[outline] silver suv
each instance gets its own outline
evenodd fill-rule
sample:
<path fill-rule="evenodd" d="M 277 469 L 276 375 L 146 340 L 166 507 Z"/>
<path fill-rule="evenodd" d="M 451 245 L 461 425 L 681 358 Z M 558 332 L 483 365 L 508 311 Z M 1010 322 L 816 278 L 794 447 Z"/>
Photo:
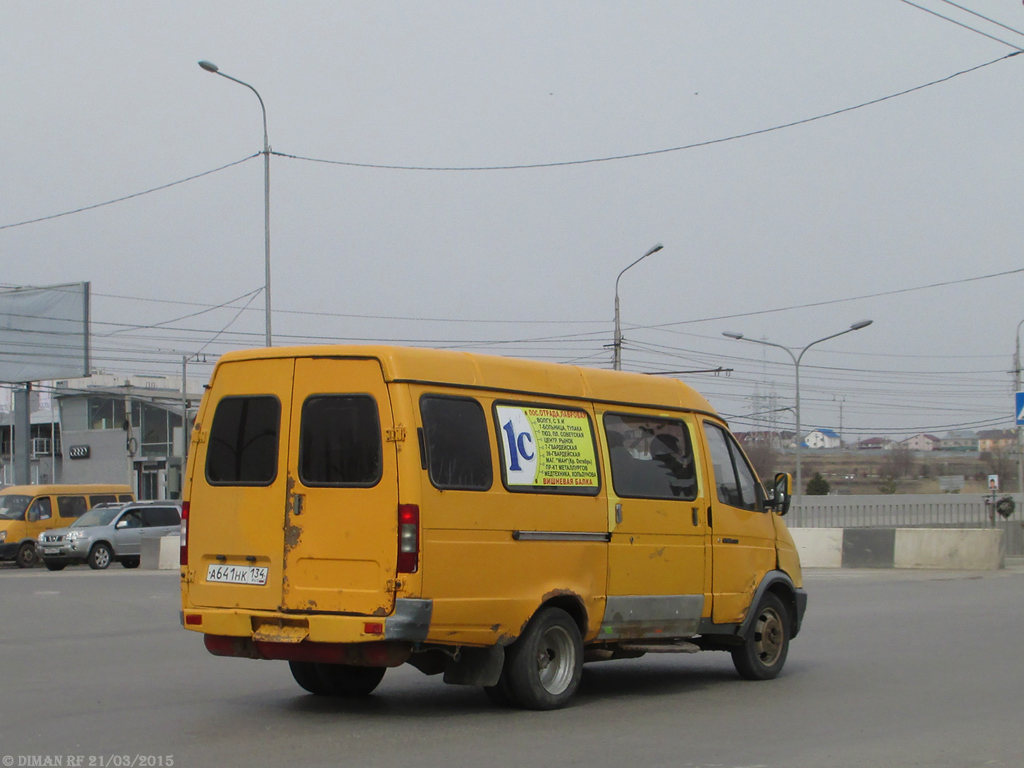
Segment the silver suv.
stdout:
<path fill-rule="evenodd" d="M 181 507 L 178 501 L 152 501 L 97 506 L 82 515 L 70 527 L 46 531 L 38 537 L 37 551 L 47 569 L 54 571 L 62 570 L 69 564 L 86 562 L 93 569 L 106 569 L 115 559 L 126 568 L 139 567 L 142 538 L 177 533 L 180 528 Z"/>

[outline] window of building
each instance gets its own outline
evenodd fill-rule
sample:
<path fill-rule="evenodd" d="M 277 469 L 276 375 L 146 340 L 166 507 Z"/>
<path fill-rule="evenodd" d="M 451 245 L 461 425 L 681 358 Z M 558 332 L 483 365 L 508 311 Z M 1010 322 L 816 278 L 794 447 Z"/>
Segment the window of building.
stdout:
<path fill-rule="evenodd" d="M 303 484 L 309 486 L 334 486 L 367 487 L 375 485 L 381 479 L 383 462 L 381 432 L 376 401 L 368 395 L 317 395 L 307 399 L 302 408 L 300 432 L 299 476 Z"/>
<path fill-rule="evenodd" d="M 440 490 L 486 490 L 491 487 L 493 474 L 486 417 L 481 405 L 475 399 L 438 396 L 423 396 L 420 401 L 423 430 L 422 446 L 431 483 Z"/>
<path fill-rule="evenodd" d="M 206 466 L 206 475 L 209 482 L 215 485 L 270 485 L 276 478 L 280 420 L 280 402 L 273 396 L 246 396 L 222 399 L 217 405 L 210 432 Z"/>
<path fill-rule="evenodd" d="M 644 416 L 607 413 L 604 417 L 604 424 L 609 450 L 613 488 L 618 496 L 625 497 L 692 500 L 697 497 L 697 483 L 692 443 L 688 427 L 684 421 Z"/>

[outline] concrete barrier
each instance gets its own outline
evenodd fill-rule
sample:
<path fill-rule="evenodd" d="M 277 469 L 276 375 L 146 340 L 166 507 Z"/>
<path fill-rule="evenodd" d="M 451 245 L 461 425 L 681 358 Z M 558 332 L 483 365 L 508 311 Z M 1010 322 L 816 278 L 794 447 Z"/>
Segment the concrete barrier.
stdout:
<path fill-rule="evenodd" d="M 803 567 L 843 568 L 901 568 L 983 570 L 995 570 L 1003 567 L 1003 531 L 999 529 L 855 528 L 790 528 Z"/>
<path fill-rule="evenodd" d="M 140 568 L 146 570 L 175 570 L 179 568 L 180 550 L 180 538 L 178 534 L 173 534 L 160 537 L 144 537 L 141 542 L 140 563 Z"/>
<path fill-rule="evenodd" d="M 837 528 L 795 528 L 790 530 L 797 548 L 801 563 L 803 567 L 838 568 L 842 566 L 842 555 L 843 529 Z"/>
<path fill-rule="evenodd" d="M 993 570 L 1003 567 L 1002 529 L 897 529 L 894 550 L 894 568 L 939 568 L 973 570 Z"/>

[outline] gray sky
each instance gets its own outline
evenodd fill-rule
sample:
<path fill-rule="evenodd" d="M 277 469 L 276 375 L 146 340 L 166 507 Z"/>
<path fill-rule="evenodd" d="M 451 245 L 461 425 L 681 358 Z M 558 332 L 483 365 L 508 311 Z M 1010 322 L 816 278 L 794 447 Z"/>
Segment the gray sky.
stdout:
<path fill-rule="evenodd" d="M 181 355 L 263 345 L 263 185 L 261 115 L 253 92 L 196 66 L 204 58 L 257 88 L 267 105 L 270 140 L 274 152 L 348 163 L 443 167 L 528 165 L 597 159 L 709 142 L 831 113 L 936 81 L 1005 56 L 1015 50 L 895 0 L 640 2 L 65 2 L 5 0 L 0 17 L 0 256 L 4 286 L 92 281 L 96 364 L 106 372 L 180 372 Z M 775 392 L 777 408 L 793 404 L 793 365 L 784 352 L 721 337 L 726 329 L 796 348 L 870 317 L 873 326 L 814 347 L 802 360 L 803 425 L 838 428 L 842 400 L 845 438 L 1013 425 L 1013 356 L 1024 272 L 979 278 L 1022 269 L 1020 197 L 1024 58 L 1019 56 L 862 109 L 750 137 L 628 159 L 544 168 L 479 171 L 422 171 L 359 167 L 271 157 L 274 343 L 394 341 L 610 367 L 615 276 L 657 242 L 666 247 L 624 274 L 620 288 L 626 370 L 655 371 L 731 368 L 731 376 L 683 375 L 741 430 L 764 404 L 750 398 Z M 961 5 L 1024 31 L 1024 5 L 1006 0 L 962 0 Z M 234 167 L 120 203 L 23 226 L 10 226 L 156 188 L 252 156 Z M 914 1 L 1024 47 L 1023 38 L 937 0 Z M 229 306 L 168 323 L 227 301 Z"/>

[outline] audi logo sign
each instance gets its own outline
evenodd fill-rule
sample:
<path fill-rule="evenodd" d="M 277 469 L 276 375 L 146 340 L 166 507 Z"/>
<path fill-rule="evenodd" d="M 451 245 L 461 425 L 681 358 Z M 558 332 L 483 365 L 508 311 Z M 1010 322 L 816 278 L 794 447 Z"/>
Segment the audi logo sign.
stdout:
<path fill-rule="evenodd" d="M 68 455 L 70 459 L 86 459 L 90 457 L 90 445 L 79 445 L 77 446 L 69 446 L 68 451 Z"/>

